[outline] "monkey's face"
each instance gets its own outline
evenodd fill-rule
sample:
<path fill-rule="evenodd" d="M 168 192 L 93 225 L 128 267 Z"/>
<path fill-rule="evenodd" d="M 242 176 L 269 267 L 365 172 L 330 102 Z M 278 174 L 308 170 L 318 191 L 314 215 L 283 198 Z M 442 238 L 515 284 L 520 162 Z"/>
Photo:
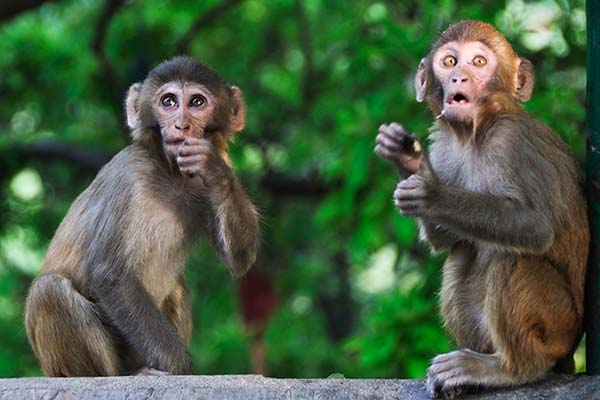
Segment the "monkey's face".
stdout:
<path fill-rule="evenodd" d="M 461 42 L 451 41 L 442 46 L 433 54 L 432 65 L 434 77 L 438 80 L 442 88 L 439 99 L 442 115 L 445 120 L 459 122 L 470 122 L 475 119 L 481 102 L 487 93 L 487 86 L 492 80 L 498 65 L 497 57 L 491 49 L 479 41 Z"/>
<path fill-rule="evenodd" d="M 168 156 L 177 157 L 179 149 L 187 137 L 206 137 L 211 129 L 209 125 L 217 105 L 217 100 L 205 86 L 194 82 L 169 82 L 158 88 L 152 102 L 152 110 L 160 128 L 164 149 Z"/>

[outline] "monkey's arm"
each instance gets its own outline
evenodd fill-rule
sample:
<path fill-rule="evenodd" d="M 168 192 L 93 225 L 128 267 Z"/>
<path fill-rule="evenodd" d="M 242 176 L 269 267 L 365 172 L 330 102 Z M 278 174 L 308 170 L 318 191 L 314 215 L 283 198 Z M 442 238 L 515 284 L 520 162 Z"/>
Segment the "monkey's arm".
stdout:
<path fill-rule="evenodd" d="M 554 233 L 550 215 L 535 208 L 526 206 L 524 201 L 512 197 L 468 191 L 431 182 L 423 177 L 414 175 L 399 183 L 394 194 L 396 205 L 404 215 L 429 218 L 433 222 L 446 225 L 461 238 L 476 241 L 483 241 L 512 249 L 525 250 L 536 252 L 544 252 L 553 241 Z"/>
<path fill-rule="evenodd" d="M 510 247 L 538 252 L 543 252 L 552 244 L 554 233 L 550 216 L 534 208 L 528 207 L 519 200 L 490 194 L 465 191 L 449 187 L 441 187 L 439 199 L 434 207 L 433 218 L 448 225 L 457 232 L 470 238 L 489 241 L 496 244 Z"/>
<path fill-rule="evenodd" d="M 219 255 L 226 264 L 234 277 L 239 277 L 245 274 L 255 261 L 256 257 L 259 239 L 259 231 L 258 214 L 232 170 L 227 178 L 224 178 L 222 183 L 209 190 L 209 199 L 213 209 L 213 215 L 210 228 L 213 241 Z"/>
<path fill-rule="evenodd" d="M 234 277 L 239 277 L 246 273 L 256 259 L 258 243 L 258 216 L 256 211 L 231 168 L 215 150 L 214 146 L 206 139 L 188 137 L 180 149 L 177 161 L 181 172 L 197 183 L 199 187 L 203 187 L 212 209 L 212 216 L 209 222 L 209 229 L 213 242 L 220 257 L 225 263 Z"/>

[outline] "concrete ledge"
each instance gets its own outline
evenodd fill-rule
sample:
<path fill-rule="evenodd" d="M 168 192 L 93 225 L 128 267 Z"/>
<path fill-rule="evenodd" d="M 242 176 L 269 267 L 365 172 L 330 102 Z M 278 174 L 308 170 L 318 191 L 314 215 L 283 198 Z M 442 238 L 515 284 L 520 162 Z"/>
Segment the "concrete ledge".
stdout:
<path fill-rule="evenodd" d="M 0 379 L 0 400 L 97 400 L 185 400 L 189 399 L 210 400 L 265 400 L 269 399 L 286 400 L 328 400 L 355 399 L 384 400 L 399 399 L 404 400 L 427 399 L 423 380 L 315 379 L 283 379 L 267 378 L 255 375 L 231 375 L 229 376 L 187 376 L 84 378 L 32 378 Z M 510 399 L 569 400 L 600 399 L 600 376 L 580 375 L 576 377 L 568 376 L 561 376 L 545 382 L 510 390 L 497 390 L 481 394 L 465 396 L 466 399 L 506 400 Z"/>

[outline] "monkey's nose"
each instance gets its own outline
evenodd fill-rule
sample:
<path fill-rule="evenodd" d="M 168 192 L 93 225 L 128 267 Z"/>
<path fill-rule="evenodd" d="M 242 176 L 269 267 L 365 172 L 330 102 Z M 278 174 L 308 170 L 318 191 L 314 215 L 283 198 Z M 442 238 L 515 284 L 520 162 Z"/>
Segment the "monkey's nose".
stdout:
<path fill-rule="evenodd" d="M 175 126 L 176 129 L 179 130 L 185 131 L 190 129 L 190 124 L 186 123 L 176 123 Z"/>
<path fill-rule="evenodd" d="M 452 82 L 455 83 L 456 83 L 460 80 L 461 83 L 467 82 L 468 80 L 468 78 L 466 77 L 461 77 L 459 78 L 452 78 Z"/>

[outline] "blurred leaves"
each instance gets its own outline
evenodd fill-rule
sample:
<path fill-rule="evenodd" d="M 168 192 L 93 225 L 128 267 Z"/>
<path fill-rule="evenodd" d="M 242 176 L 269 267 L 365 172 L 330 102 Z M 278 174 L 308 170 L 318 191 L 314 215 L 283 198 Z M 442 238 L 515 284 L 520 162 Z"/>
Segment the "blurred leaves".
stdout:
<path fill-rule="evenodd" d="M 247 126 L 231 147 L 233 163 L 263 215 L 263 249 L 258 263 L 272 279 L 280 301 L 265 334 L 270 375 L 297 377 L 422 377 L 431 357 L 452 347 L 442 328 L 436 307 L 442 256 L 433 257 L 417 239 L 416 224 L 395 212 L 391 196 L 398 179 L 390 165 L 372 155 L 374 137 L 379 124 L 395 120 L 425 139 L 432 117 L 425 106 L 415 101 L 412 86 L 414 70 L 440 30 L 461 18 L 480 19 L 495 24 L 506 33 L 519 53 L 535 63 L 537 79 L 534 95 L 525 108 L 556 129 L 580 160 L 584 161 L 585 27 L 584 0 L 433 1 L 245 0 L 220 8 L 221 1 L 132 0 L 125 3 L 108 22 L 99 55 L 91 47 L 96 28 L 107 2 L 92 0 L 60 0 L 19 15 L 0 26 L 0 221 L 0 376 L 26 376 L 40 373 L 23 331 L 22 314 L 27 289 L 54 232 L 74 198 L 93 180 L 89 164 L 78 163 L 90 151 L 114 154 L 127 145 L 121 95 L 161 60 L 173 56 L 190 30 L 188 52 L 219 70 L 226 80 L 242 88 L 247 106 Z M 191 349 L 196 374 L 249 373 L 250 336 L 241 323 L 235 284 L 207 244 L 200 244 L 190 260 L 187 272 L 193 298 L 195 331 Z M 548 11 L 543 28 L 550 33 L 533 44 L 527 15 L 532 8 Z M 49 139 L 71 146 L 77 156 L 67 157 L 62 153 L 24 151 Z M 195 26 L 208 11 L 217 9 L 211 23 Z M 279 190 L 264 184 L 274 173 L 279 178 Z M 108 62 L 115 76 L 105 76 L 102 59 Z"/>

